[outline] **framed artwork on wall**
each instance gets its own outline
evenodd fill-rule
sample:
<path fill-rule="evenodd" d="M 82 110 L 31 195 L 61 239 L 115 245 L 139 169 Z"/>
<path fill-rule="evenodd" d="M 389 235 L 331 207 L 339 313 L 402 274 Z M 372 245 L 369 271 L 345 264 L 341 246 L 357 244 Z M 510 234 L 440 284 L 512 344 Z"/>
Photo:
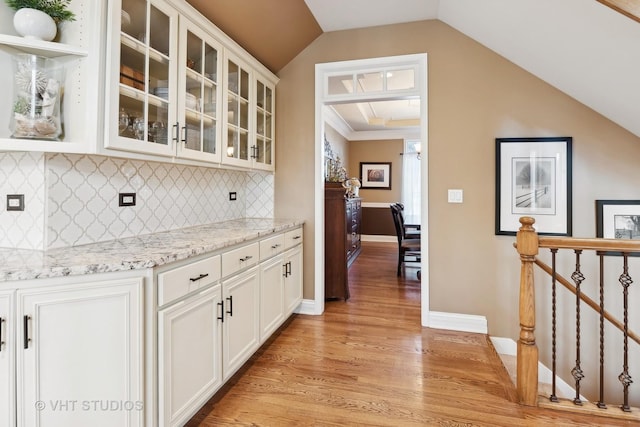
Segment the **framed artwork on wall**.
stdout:
<path fill-rule="evenodd" d="M 535 218 L 535 228 L 539 234 L 571 236 L 572 230 L 572 137 L 543 137 L 541 138 L 496 138 L 496 194 L 495 235 L 515 235 L 520 226 L 519 217 L 528 216 Z"/>
<path fill-rule="evenodd" d="M 602 238 L 621 239 L 640 239 L 640 200 L 596 200 L 596 237 Z"/>
<path fill-rule="evenodd" d="M 360 162 L 360 173 L 361 189 L 380 189 L 391 190 L 391 162 Z"/>

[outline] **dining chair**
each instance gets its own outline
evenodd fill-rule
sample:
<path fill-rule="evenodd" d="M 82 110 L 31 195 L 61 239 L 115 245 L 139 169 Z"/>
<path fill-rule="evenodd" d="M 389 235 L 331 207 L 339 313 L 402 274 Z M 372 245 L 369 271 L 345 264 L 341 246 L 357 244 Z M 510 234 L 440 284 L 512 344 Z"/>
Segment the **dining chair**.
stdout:
<path fill-rule="evenodd" d="M 421 237 L 420 224 L 406 224 L 404 214 L 404 205 L 401 203 L 395 203 L 394 205 L 397 207 L 400 220 L 406 238 L 415 239 L 420 239 Z"/>
<path fill-rule="evenodd" d="M 394 223 L 398 242 L 398 257 L 397 276 L 401 276 L 401 268 L 403 263 L 408 262 L 418 262 L 421 260 L 420 245 L 420 239 L 408 238 L 405 233 L 401 220 L 400 209 L 396 204 L 391 204 L 390 208 Z"/>

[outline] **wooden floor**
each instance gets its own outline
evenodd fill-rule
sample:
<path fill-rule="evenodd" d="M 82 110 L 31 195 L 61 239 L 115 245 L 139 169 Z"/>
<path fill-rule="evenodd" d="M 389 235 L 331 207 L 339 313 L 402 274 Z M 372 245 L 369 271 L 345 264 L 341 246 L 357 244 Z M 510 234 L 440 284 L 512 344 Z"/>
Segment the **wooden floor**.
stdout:
<path fill-rule="evenodd" d="M 295 315 L 248 363 L 187 425 L 192 426 L 550 426 L 614 426 L 633 425 L 629 422 L 576 415 L 554 410 L 522 407 L 515 403 L 515 390 L 498 357 L 484 335 L 454 332 L 420 327 L 420 287 L 415 268 L 406 268 L 406 280 L 395 277 L 397 245 L 381 243 L 364 243 L 362 253 L 350 270 L 351 298 L 348 302 L 338 301 L 327 302 L 325 314 L 318 316 Z"/>

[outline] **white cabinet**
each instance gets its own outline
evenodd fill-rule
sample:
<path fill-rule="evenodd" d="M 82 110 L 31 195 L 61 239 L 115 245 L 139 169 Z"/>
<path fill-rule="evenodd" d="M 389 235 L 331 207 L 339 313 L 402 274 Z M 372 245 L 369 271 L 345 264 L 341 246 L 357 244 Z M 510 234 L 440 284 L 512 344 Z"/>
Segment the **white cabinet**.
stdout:
<path fill-rule="evenodd" d="M 142 426 L 144 418 L 143 385 L 143 321 L 142 278 L 92 283 L 43 287 L 18 290 L 16 295 L 17 343 L 16 355 L 17 409 L 17 425 L 22 426 L 40 425 L 55 426 Z"/>
<path fill-rule="evenodd" d="M 284 255 L 284 314 L 285 320 L 299 306 L 302 300 L 303 286 L 303 246 L 299 245 L 287 251 Z"/>
<path fill-rule="evenodd" d="M 219 122 L 222 93 L 219 83 L 222 75 L 222 45 L 200 26 L 196 24 L 171 4 L 162 0 L 122 0 L 112 2 L 110 15 L 112 32 L 109 45 L 108 106 L 106 116 L 107 137 L 104 142 L 107 148 L 216 163 L 220 162 L 222 128 Z"/>
<path fill-rule="evenodd" d="M 16 410 L 15 401 L 15 332 L 14 291 L 5 291 L 0 293 L 0 426 L 14 426 Z"/>
<path fill-rule="evenodd" d="M 261 169 L 271 171 L 275 169 L 274 159 L 275 141 L 274 137 L 275 127 L 275 118 L 274 114 L 275 110 L 275 85 L 265 78 L 256 74 L 255 85 L 256 102 L 254 110 L 255 122 L 255 135 L 251 149 L 252 151 L 251 156 L 253 160 L 252 165 L 253 169 Z"/>
<path fill-rule="evenodd" d="M 223 306 L 224 310 L 223 333 L 223 372 L 225 382 L 258 348 L 260 343 L 259 328 L 259 270 L 257 266 L 223 282 Z"/>
<path fill-rule="evenodd" d="M 159 418 L 161 426 L 172 426 L 183 425 L 210 397 L 222 384 L 221 336 L 222 322 L 221 284 L 217 284 L 198 293 L 159 312 L 158 323 L 160 334 L 158 341 L 159 351 L 158 363 L 159 371 L 159 399 L 161 403 Z"/>
<path fill-rule="evenodd" d="M 260 247 L 261 259 L 265 259 L 260 266 L 260 334 L 261 342 L 266 341 L 299 305 L 302 300 L 302 229 L 300 228 L 262 241 Z"/>
<path fill-rule="evenodd" d="M 165 156 L 175 156 L 179 124 L 177 120 L 178 92 L 178 11 L 164 0 L 116 0 L 109 2 L 109 33 L 107 45 L 107 57 L 105 135 L 104 143 L 106 148 Z"/>
<path fill-rule="evenodd" d="M 97 138 L 98 116 L 96 112 L 101 104 L 100 77 L 101 64 L 100 49 L 101 36 L 104 32 L 103 12 L 104 2 L 84 0 L 75 0 L 69 4 L 69 8 L 76 16 L 76 21 L 66 22 L 59 30 L 59 34 L 55 42 L 26 39 L 17 35 L 11 23 L 14 11 L 3 2 L 0 5 L 0 62 L 0 84 L 4 94 L 0 102 L 0 151 L 10 150 L 54 152 L 92 152 Z M 62 135 L 56 139 L 49 139 L 34 133 L 34 138 L 22 139 L 12 139 L 11 120 L 17 107 L 14 103 L 14 76 L 13 57 L 20 52 L 53 59 L 63 72 L 55 77 L 63 87 L 63 94 L 61 98 L 62 124 Z"/>
<path fill-rule="evenodd" d="M 219 79 L 222 75 L 222 48 L 220 44 L 202 29 L 181 15 L 180 19 L 179 72 L 178 122 L 182 124 L 177 153 L 178 157 L 220 163 L 221 136 L 222 128 L 218 121 L 218 106 L 221 105 L 222 91 L 218 83 Z"/>
<path fill-rule="evenodd" d="M 159 426 L 183 425 L 253 354 L 259 347 L 284 321 L 299 304 L 302 297 L 302 228 L 277 234 L 192 262 L 169 269 L 161 269 L 157 274 L 158 356 L 158 392 Z"/>
<path fill-rule="evenodd" d="M 250 106 L 255 100 L 251 83 L 253 76 L 249 66 L 232 54 L 227 53 L 224 69 L 224 75 L 226 79 L 225 91 L 226 93 L 224 115 L 226 119 L 225 148 L 222 158 L 222 162 L 231 165 L 246 167 L 250 167 L 252 162 L 251 154 L 250 133 L 253 129 L 250 125 L 251 115 Z"/>
<path fill-rule="evenodd" d="M 225 104 L 226 130 L 224 134 L 224 151 L 222 157 L 222 162 L 227 164 L 255 169 L 274 170 L 274 154 L 275 144 L 274 137 L 275 119 L 274 115 L 275 105 L 275 83 L 260 75 L 237 56 L 227 52 L 224 70 L 224 75 L 226 79 L 226 100 Z"/>
<path fill-rule="evenodd" d="M 262 263 L 260 267 L 261 284 L 260 287 L 260 337 L 262 343 L 281 325 L 285 318 L 284 307 L 284 289 L 283 282 L 286 271 L 286 266 L 283 255 L 278 256 Z"/>

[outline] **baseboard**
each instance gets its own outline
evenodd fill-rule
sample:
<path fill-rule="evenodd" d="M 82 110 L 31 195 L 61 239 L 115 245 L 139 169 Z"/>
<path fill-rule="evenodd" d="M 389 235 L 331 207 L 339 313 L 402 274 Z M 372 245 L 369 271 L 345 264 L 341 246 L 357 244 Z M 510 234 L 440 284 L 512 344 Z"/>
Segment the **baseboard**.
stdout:
<path fill-rule="evenodd" d="M 315 301 L 313 300 L 309 300 L 303 299 L 301 303 L 295 312 L 298 314 L 314 315 L 318 315 L 322 314 L 321 312 L 317 312 L 316 310 Z"/>
<path fill-rule="evenodd" d="M 492 343 L 498 354 L 517 357 L 517 343 L 513 339 L 501 337 L 490 337 Z M 575 395 L 575 389 L 559 377 L 556 375 L 556 395 L 572 396 Z M 548 384 L 552 384 L 552 371 L 542 363 L 538 361 L 538 379 L 539 383 Z M 581 400 L 587 402 L 587 400 L 581 394 Z"/>
<path fill-rule="evenodd" d="M 384 242 L 397 243 L 397 237 L 395 236 L 381 235 L 361 235 L 361 241 L 366 242 Z"/>
<path fill-rule="evenodd" d="M 435 312 L 431 311 L 429 314 L 429 319 L 428 326 L 432 328 L 484 334 L 488 334 L 487 319 L 483 316 L 462 314 L 441 312 Z"/>

